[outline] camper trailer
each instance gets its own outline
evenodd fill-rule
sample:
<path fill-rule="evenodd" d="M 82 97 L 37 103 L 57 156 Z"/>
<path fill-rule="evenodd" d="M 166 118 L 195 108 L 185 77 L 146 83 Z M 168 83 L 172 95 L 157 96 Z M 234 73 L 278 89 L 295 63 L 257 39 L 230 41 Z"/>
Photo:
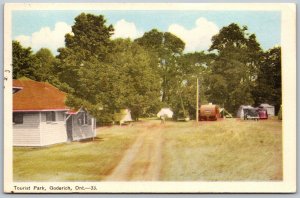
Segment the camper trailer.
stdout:
<path fill-rule="evenodd" d="M 213 121 L 218 120 L 216 119 L 220 117 L 220 111 L 219 106 L 215 105 L 214 105 L 211 103 L 207 105 L 201 105 L 199 112 L 199 121 L 207 120 L 211 120 Z"/>

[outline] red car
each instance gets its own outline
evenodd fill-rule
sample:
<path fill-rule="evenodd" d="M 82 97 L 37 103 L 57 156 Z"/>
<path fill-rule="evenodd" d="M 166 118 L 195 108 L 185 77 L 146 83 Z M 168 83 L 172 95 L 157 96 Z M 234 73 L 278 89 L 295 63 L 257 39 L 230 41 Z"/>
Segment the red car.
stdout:
<path fill-rule="evenodd" d="M 262 108 L 258 108 L 257 110 L 259 115 L 259 119 L 268 119 L 268 116 L 267 109 Z"/>

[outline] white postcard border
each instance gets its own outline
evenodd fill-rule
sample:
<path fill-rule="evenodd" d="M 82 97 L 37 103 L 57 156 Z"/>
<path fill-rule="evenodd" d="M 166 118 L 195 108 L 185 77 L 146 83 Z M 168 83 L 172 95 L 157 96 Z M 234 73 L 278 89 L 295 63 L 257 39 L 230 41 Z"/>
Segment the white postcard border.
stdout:
<path fill-rule="evenodd" d="M 262 192 L 295 192 L 296 188 L 296 8 L 295 4 L 288 3 L 272 4 L 251 3 L 243 4 L 240 3 L 236 4 L 229 3 L 225 4 L 217 3 L 210 4 L 196 3 L 189 4 L 183 3 L 178 4 L 166 3 L 115 3 L 83 4 L 79 3 L 75 4 L 60 4 L 56 3 L 52 4 L 5 4 L 4 29 L 4 74 L 7 79 L 4 83 L 5 88 L 4 95 L 4 191 L 18 193 L 43 193 L 82 192 L 86 193 L 91 192 L 112 192 L 116 193 L 129 192 L 139 193 L 140 192 L 171 192 L 175 193 L 192 192 Z M 282 15 L 281 20 L 282 72 L 283 85 L 282 89 L 283 113 L 283 181 L 269 182 L 260 181 L 254 182 L 249 182 L 245 181 L 239 182 L 232 181 L 228 182 L 13 182 L 12 171 L 13 164 L 12 153 L 12 71 L 11 64 L 12 66 L 11 54 L 12 50 L 11 43 L 11 14 L 13 10 L 97 10 L 95 9 L 108 10 L 233 10 L 256 10 L 281 11 Z M 44 186 L 47 190 L 38 190 L 34 191 L 30 190 L 16 190 L 15 186 L 21 187 L 32 186 Z M 66 190 L 49 190 L 51 186 L 59 186 L 63 187 L 68 186 L 72 188 L 72 191 Z M 86 189 L 84 190 L 80 187 L 88 187 L 96 185 L 97 191 Z"/>

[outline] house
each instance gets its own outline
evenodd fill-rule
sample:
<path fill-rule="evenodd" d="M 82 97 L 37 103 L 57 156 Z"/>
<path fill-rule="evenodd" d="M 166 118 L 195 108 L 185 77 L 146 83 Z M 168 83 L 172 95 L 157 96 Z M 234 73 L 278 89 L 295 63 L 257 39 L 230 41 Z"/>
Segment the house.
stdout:
<path fill-rule="evenodd" d="M 13 146 L 43 146 L 75 140 L 80 140 L 88 138 L 92 138 L 96 136 L 96 123 L 94 118 L 83 108 L 76 110 L 72 110 L 67 106 L 65 104 L 66 94 L 50 84 L 43 82 L 38 82 L 26 78 L 13 81 L 13 89 L 16 87 L 17 92 L 14 91 L 13 98 Z"/>
<path fill-rule="evenodd" d="M 275 107 L 271 105 L 264 103 L 265 104 L 261 104 L 259 107 L 263 108 L 267 110 L 268 116 L 275 116 Z"/>

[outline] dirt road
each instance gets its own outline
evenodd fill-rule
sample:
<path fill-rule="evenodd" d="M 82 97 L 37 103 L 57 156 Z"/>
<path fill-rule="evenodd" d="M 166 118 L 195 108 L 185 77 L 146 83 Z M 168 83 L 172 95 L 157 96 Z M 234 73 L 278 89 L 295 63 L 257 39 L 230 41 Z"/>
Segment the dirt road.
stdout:
<path fill-rule="evenodd" d="M 161 133 L 164 126 L 159 123 L 155 124 L 152 123 L 145 127 L 144 125 L 143 129 L 138 137 L 131 147 L 126 151 L 124 156 L 120 162 L 110 175 L 105 179 L 108 181 L 152 181 L 159 180 L 161 167 L 161 163 L 162 153 L 161 155 L 162 138 Z M 154 128 L 156 130 L 150 130 Z"/>

